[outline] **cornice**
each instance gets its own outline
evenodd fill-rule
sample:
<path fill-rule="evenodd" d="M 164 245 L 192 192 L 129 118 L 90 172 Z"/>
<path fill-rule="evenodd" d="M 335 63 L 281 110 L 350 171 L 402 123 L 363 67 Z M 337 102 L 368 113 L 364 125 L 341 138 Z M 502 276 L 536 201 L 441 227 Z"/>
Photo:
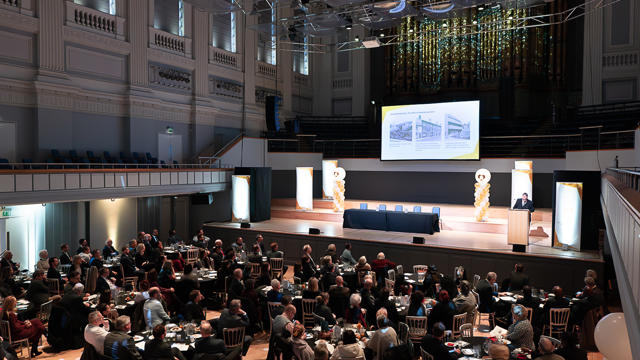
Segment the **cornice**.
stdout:
<path fill-rule="evenodd" d="M 64 26 L 64 40 L 67 42 L 77 43 L 88 47 L 100 49 L 110 52 L 124 55 L 128 55 L 131 51 L 131 44 L 125 41 L 115 39 L 108 36 L 104 36 L 96 33 L 69 26 Z"/>
<path fill-rule="evenodd" d="M 147 48 L 148 61 L 153 62 L 160 63 L 174 66 L 179 67 L 185 70 L 195 70 L 195 60 L 187 58 L 183 56 L 176 55 L 162 50 L 151 48 Z"/>

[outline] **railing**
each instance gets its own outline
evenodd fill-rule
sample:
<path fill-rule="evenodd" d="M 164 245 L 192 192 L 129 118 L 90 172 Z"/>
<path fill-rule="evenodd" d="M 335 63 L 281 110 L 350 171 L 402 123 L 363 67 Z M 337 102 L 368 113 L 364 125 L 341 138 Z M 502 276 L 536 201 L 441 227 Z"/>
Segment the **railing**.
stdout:
<path fill-rule="evenodd" d="M 257 70 L 256 70 L 258 74 L 269 78 L 276 79 L 277 73 L 277 66 L 275 65 L 270 64 L 258 61 L 257 63 L 256 61 Z"/>
<path fill-rule="evenodd" d="M 335 79 L 334 81 L 333 79 L 332 88 L 335 89 L 348 89 L 352 88 L 352 79 Z"/>
<path fill-rule="evenodd" d="M 197 158 L 198 162 L 204 166 L 208 166 L 212 168 L 216 168 L 229 167 L 224 164 L 224 166 L 221 162 L 221 158 L 224 153 L 229 149 L 235 145 L 238 141 L 242 141 L 243 135 L 244 134 L 240 133 L 237 135 L 218 150 L 214 153 L 215 149 L 218 144 L 215 143 L 210 145 L 207 149 L 203 150 Z M 213 153 L 211 156 L 205 155 Z"/>
<path fill-rule="evenodd" d="M 622 131 L 593 134 L 546 135 L 534 136 L 490 136 L 480 137 L 480 155 L 484 158 L 521 157 L 535 158 L 558 157 L 565 157 L 567 151 L 584 150 L 634 148 L 635 130 Z M 366 158 L 380 156 L 380 139 L 363 139 L 315 140 L 312 147 L 312 152 L 322 152 L 325 157 L 343 157 Z M 296 139 L 268 139 L 268 148 L 270 152 L 290 152 L 301 151 Z"/>
<path fill-rule="evenodd" d="M 212 64 L 220 65 L 236 69 L 240 69 L 242 61 L 240 55 L 238 54 L 221 49 L 211 46 L 209 48 L 209 62 Z"/>
<path fill-rule="evenodd" d="M 173 34 L 151 27 L 149 27 L 149 46 L 153 48 L 157 48 L 190 58 L 192 54 L 192 46 L 191 39 Z"/>
<path fill-rule="evenodd" d="M 119 39 L 124 40 L 125 19 L 77 4 L 72 1 L 66 1 L 66 20 L 65 24 L 68 26 L 75 26 L 94 32 Z"/>
<path fill-rule="evenodd" d="M 31 162 L 27 163 L 0 163 L 0 172 L 6 173 L 7 171 L 16 170 L 48 170 L 71 169 L 213 169 L 213 167 L 201 163 L 195 164 L 186 163 L 172 164 L 152 164 L 130 163 L 113 163 L 67 162 L 62 162 L 58 163 L 52 162 L 36 163 Z"/>
<path fill-rule="evenodd" d="M 634 66 L 638 64 L 640 56 L 638 52 L 628 52 L 626 53 L 622 53 L 608 54 L 604 55 L 602 59 L 602 63 L 603 67 L 613 67 L 630 66 Z"/>
<path fill-rule="evenodd" d="M 640 263 L 640 248 L 639 244 L 640 232 L 640 195 L 638 186 L 640 177 L 640 172 L 627 169 L 607 169 L 606 174 L 602 176 L 601 187 L 601 200 L 607 231 L 607 237 L 609 241 L 621 301 L 625 317 L 633 358 L 640 358 Z M 635 190 L 629 193 L 629 189 Z"/>
<path fill-rule="evenodd" d="M 294 73 L 294 84 L 302 86 L 309 86 L 309 77 L 310 76 L 297 73 Z"/>
<path fill-rule="evenodd" d="M 0 4 L 3 5 L 14 7 L 19 7 L 19 0 L 0 0 Z"/>

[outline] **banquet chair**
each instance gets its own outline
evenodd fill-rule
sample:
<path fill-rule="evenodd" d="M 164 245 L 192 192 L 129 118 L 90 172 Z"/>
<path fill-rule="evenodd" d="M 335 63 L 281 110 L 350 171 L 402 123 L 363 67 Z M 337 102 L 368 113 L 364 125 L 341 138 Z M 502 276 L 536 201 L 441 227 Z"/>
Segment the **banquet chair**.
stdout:
<path fill-rule="evenodd" d="M 562 335 L 566 331 L 569 319 L 570 312 L 570 308 L 550 308 L 549 311 L 549 325 L 545 324 L 543 330 L 543 334 L 547 333 L 546 331 L 548 328 L 548 336 L 553 336 L 553 334 L 557 334 Z"/>
<path fill-rule="evenodd" d="M 0 336 L 6 341 L 8 341 L 11 346 L 18 354 L 18 349 L 20 354 L 24 354 L 25 348 L 28 355 L 28 359 L 31 360 L 31 350 L 29 342 L 27 338 L 16 340 L 11 337 L 10 325 L 9 321 L 5 320 L 0 320 Z"/>
<path fill-rule="evenodd" d="M 293 276 L 295 277 L 293 277 L 294 283 L 294 285 L 298 285 L 303 283 L 302 282 L 301 278 Z"/>
<path fill-rule="evenodd" d="M 421 347 L 421 356 L 422 360 L 434 360 L 434 357 L 423 349 Z"/>
<path fill-rule="evenodd" d="M 254 279 L 256 279 L 260 277 L 261 273 L 261 264 L 259 263 L 248 263 L 248 264 L 250 267 L 250 272 L 249 276 Z"/>
<path fill-rule="evenodd" d="M 360 209 L 363 210 L 367 210 L 368 208 L 368 204 L 366 203 L 360 203 Z"/>
<path fill-rule="evenodd" d="M 137 289 L 138 277 L 136 276 L 132 276 L 128 277 L 124 277 L 123 284 L 123 286 L 129 285 L 129 284 L 131 285 L 133 290 L 135 291 Z"/>
<path fill-rule="evenodd" d="M 60 293 L 59 281 L 58 279 L 46 278 L 45 280 L 48 286 L 50 295 L 59 295 Z"/>
<path fill-rule="evenodd" d="M 283 305 L 279 302 L 267 302 L 267 308 L 270 321 L 270 328 L 269 332 L 271 332 L 272 326 L 272 325 L 274 318 L 273 314 L 276 310 L 282 306 Z"/>
<path fill-rule="evenodd" d="M 409 339 L 414 340 L 421 340 L 427 332 L 427 326 L 428 321 L 426 316 L 406 316 L 406 321 L 409 328 L 408 334 Z"/>
<path fill-rule="evenodd" d="M 398 324 L 398 328 L 397 337 L 398 344 L 405 344 L 408 342 L 409 328 L 407 324 L 403 322 L 399 322 Z"/>
<path fill-rule="evenodd" d="M 396 273 L 394 269 L 390 269 L 389 271 L 388 269 L 388 279 L 389 279 L 395 282 L 396 280 Z"/>
<path fill-rule="evenodd" d="M 230 349 L 243 346 L 243 344 L 245 333 L 245 328 L 243 325 L 242 327 L 228 328 L 223 328 L 223 338 L 226 349 Z"/>
<path fill-rule="evenodd" d="M 464 338 L 474 337 L 474 328 L 473 324 L 469 323 L 464 323 L 466 324 L 461 325 L 459 331 L 460 329 L 460 336 Z"/>
<path fill-rule="evenodd" d="M 87 272 L 86 286 L 85 290 L 89 293 L 93 293 L 95 291 L 97 279 L 98 277 L 98 272 L 97 267 L 93 266 L 91 266 Z"/>
<path fill-rule="evenodd" d="M 389 294 L 394 297 L 395 281 L 389 279 L 385 279 L 385 287 L 389 290 Z"/>
<path fill-rule="evenodd" d="M 477 285 L 480 280 L 480 275 L 476 274 L 475 273 L 473 280 L 472 288 L 476 288 Z"/>
<path fill-rule="evenodd" d="M 196 249 L 188 249 L 187 252 L 187 256 L 186 263 L 195 264 L 198 258 L 199 252 L 199 248 L 194 248 Z"/>
<path fill-rule="evenodd" d="M 460 328 L 466 321 L 467 316 L 466 312 L 461 314 L 455 315 L 453 317 L 453 326 L 452 333 L 454 337 L 456 337 L 460 336 Z"/>
<path fill-rule="evenodd" d="M 61 264 L 63 265 L 59 265 L 59 270 L 61 274 L 68 274 L 71 268 L 71 264 Z"/>
<path fill-rule="evenodd" d="M 395 211 L 399 211 L 402 212 L 404 210 L 403 205 L 395 205 Z"/>
<path fill-rule="evenodd" d="M 305 328 L 313 328 L 315 323 L 314 311 L 316 304 L 316 299 L 302 299 L 302 322 Z"/>
<path fill-rule="evenodd" d="M 418 213 L 422 212 L 421 206 L 414 206 L 413 211 L 414 212 Z"/>
<path fill-rule="evenodd" d="M 271 269 L 271 279 L 275 278 L 280 279 L 282 275 L 284 265 L 283 262 L 283 258 L 270 258 L 269 261 Z"/>
<path fill-rule="evenodd" d="M 396 267 L 396 271 L 398 275 L 402 275 L 404 274 L 403 271 L 403 266 L 401 265 L 397 265 Z"/>
<path fill-rule="evenodd" d="M 386 209 L 386 205 L 385 204 L 382 204 L 378 205 L 378 210 L 383 211 L 387 210 Z"/>
<path fill-rule="evenodd" d="M 426 265 L 414 265 L 413 268 L 413 272 L 417 274 L 417 273 L 422 272 L 426 273 L 428 270 L 428 266 Z"/>
<path fill-rule="evenodd" d="M 48 328 L 48 324 L 52 309 L 53 305 L 53 300 L 51 300 L 44 303 L 40 305 L 40 310 L 37 315 L 38 319 L 40 319 L 44 326 Z"/>

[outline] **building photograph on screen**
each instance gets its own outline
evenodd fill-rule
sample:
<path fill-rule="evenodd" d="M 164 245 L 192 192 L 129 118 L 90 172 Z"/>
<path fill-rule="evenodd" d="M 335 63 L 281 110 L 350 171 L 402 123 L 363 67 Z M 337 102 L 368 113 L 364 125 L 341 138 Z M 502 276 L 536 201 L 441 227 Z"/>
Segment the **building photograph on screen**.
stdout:
<path fill-rule="evenodd" d="M 381 160 L 479 160 L 479 101 L 462 101 L 458 102 L 388 106 L 382 107 Z"/>

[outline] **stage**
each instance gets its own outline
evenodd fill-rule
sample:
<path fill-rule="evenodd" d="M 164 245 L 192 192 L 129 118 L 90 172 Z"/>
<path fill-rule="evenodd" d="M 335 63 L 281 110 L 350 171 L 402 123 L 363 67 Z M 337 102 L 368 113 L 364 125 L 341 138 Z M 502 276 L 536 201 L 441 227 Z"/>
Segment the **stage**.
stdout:
<path fill-rule="evenodd" d="M 585 269 L 592 268 L 600 273 L 604 267 L 601 253 L 592 251 L 568 251 L 551 247 L 551 209 L 538 209 L 532 215 L 532 231 L 526 253 L 514 253 L 506 240 L 506 208 L 491 208 L 489 222 L 477 223 L 473 218 L 473 207 L 461 205 L 404 203 L 385 203 L 390 210 L 399 204 L 411 210 L 416 205 L 422 206 L 423 211 L 430 211 L 433 206 L 441 207 L 441 231 L 431 235 L 342 228 L 342 213 L 333 213 L 330 201 L 314 200 L 314 211 L 296 211 L 294 199 L 272 199 L 272 219 L 251 224 L 250 229 L 241 229 L 238 223 L 205 223 L 205 229 L 209 237 L 224 239 L 226 245 L 238 236 L 243 236 L 248 244 L 252 244 L 257 233 L 263 234 L 266 243 L 277 241 L 285 254 L 285 259 L 289 262 L 299 261 L 302 244 L 309 243 L 314 247 L 313 255 L 319 260 L 329 243 L 335 243 L 340 254 L 346 241 L 352 243 L 354 258 L 363 255 L 372 260 L 379 251 L 384 251 L 390 260 L 409 266 L 417 264 L 435 264 L 441 272 L 451 274 L 455 266 L 463 265 L 472 279 L 474 273 L 484 275 L 488 271 L 498 271 L 499 280 L 507 277 L 515 262 L 523 262 L 534 286 L 549 288 L 557 283 L 567 289 L 581 288 Z M 346 208 L 358 208 L 361 201 L 352 200 L 345 203 Z M 425 244 L 412 244 L 413 236 L 425 237 Z M 321 235 L 308 235 L 308 228 L 319 228 Z M 379 202 L 368 202 L 368 208 L 376 208 Z"/>

